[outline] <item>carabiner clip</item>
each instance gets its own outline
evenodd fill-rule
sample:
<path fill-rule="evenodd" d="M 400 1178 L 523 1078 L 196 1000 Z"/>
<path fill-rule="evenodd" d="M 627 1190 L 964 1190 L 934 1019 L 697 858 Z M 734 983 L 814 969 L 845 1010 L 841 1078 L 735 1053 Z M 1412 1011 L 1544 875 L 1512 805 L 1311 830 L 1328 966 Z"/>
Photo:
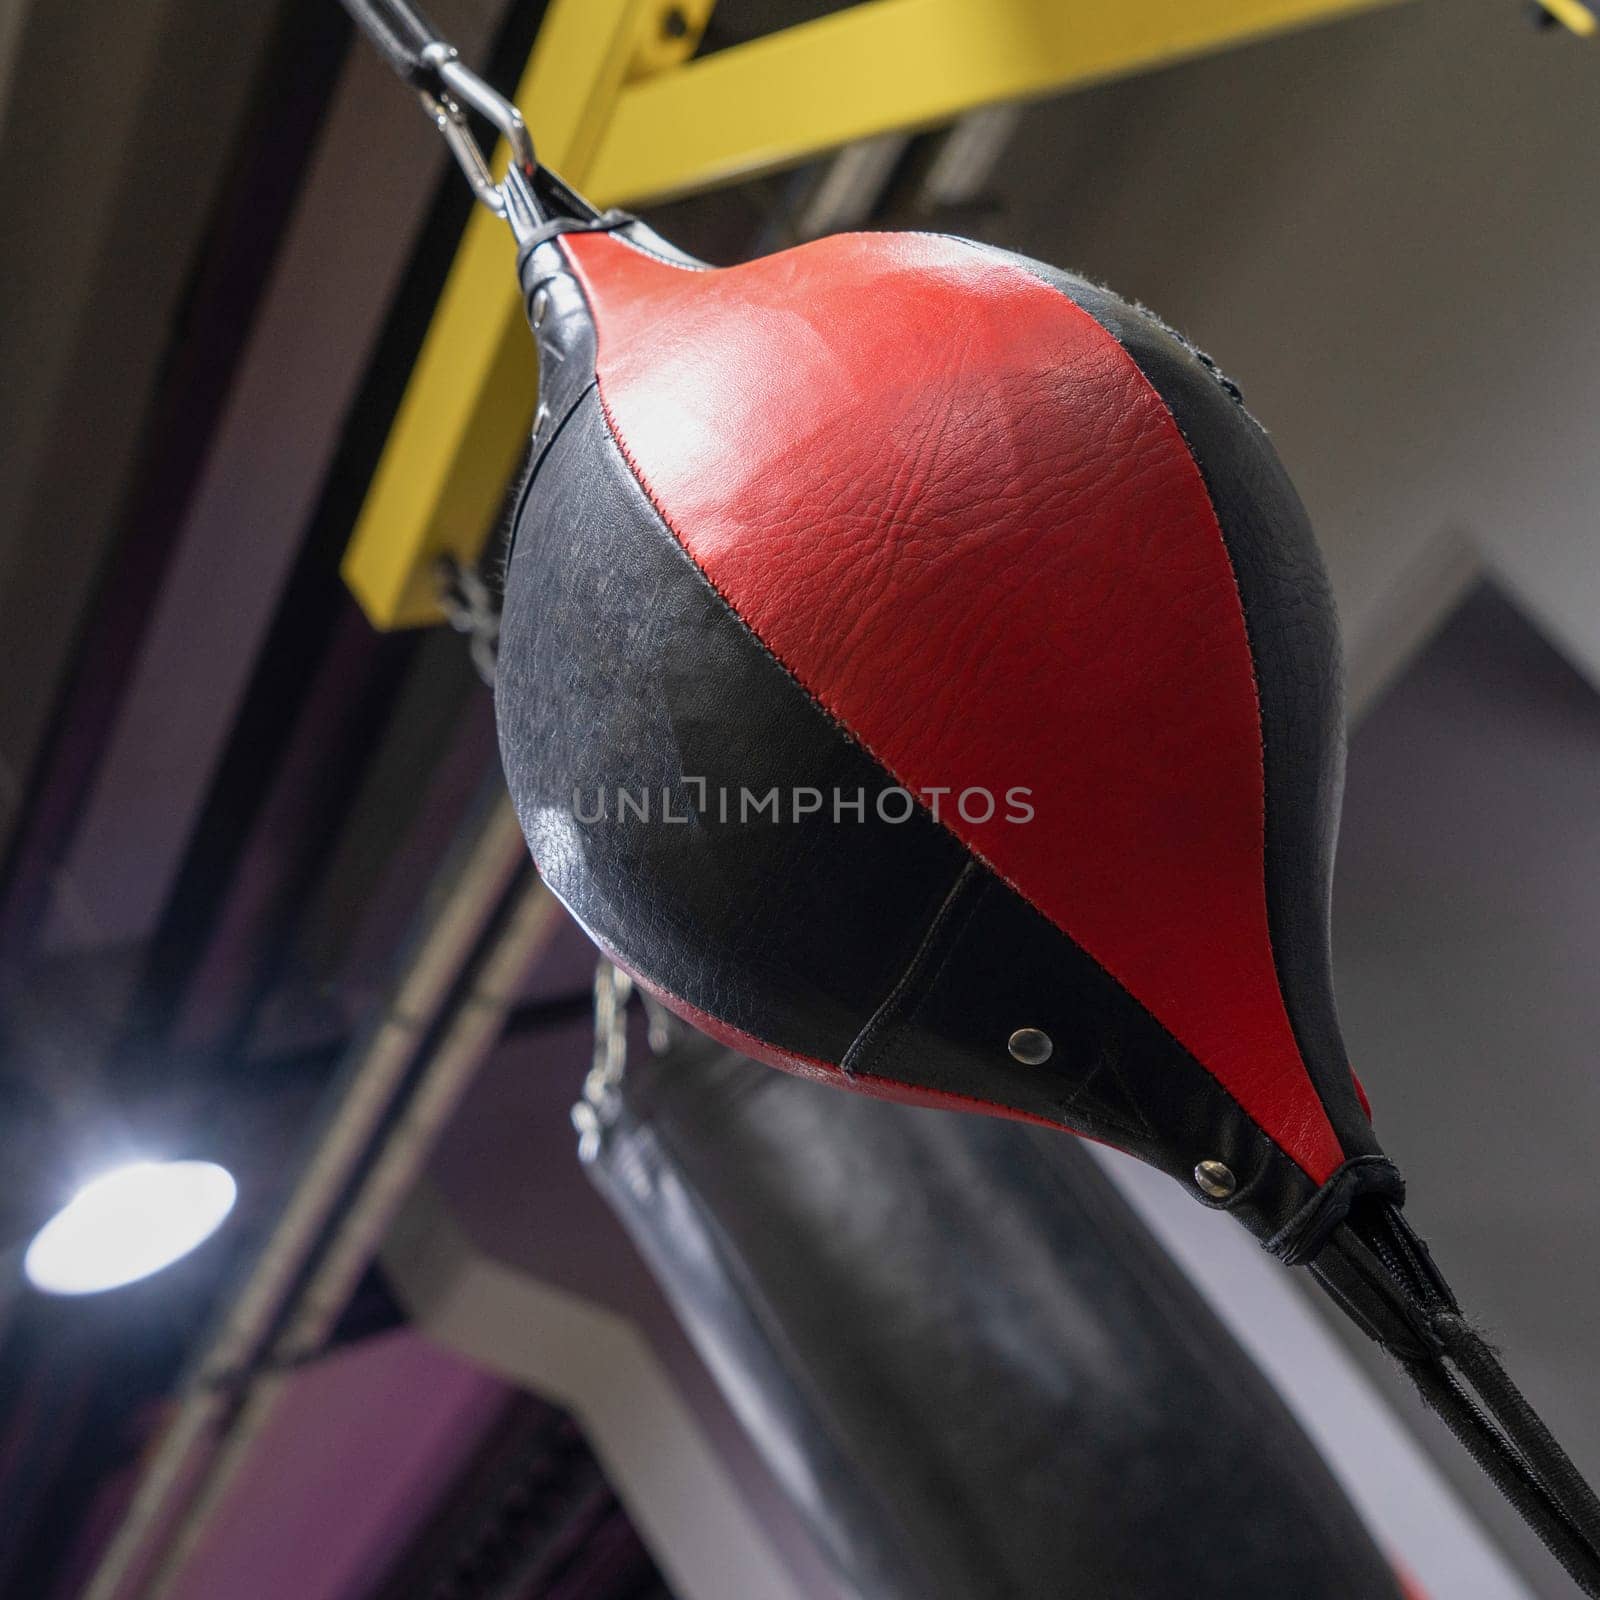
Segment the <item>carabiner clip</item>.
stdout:
<path fill-rule="evenodd" d="M 434 72 L 443 92 L 417 91 L 425 112 L 440 130 L 480 204 L 507 221 L 519 243 L 529 237 L 537 222 L 530 185 L 538 167 L 533 142 L 519 109 L 459 61 L 457 50 L 442 42 L 434 42 L 421 51 L 423 62 Z M 471 131 L 463 105 L 480 113 L 509 143 L 511 159 L 505 179 L 497 183 L 488 162 Z"/>

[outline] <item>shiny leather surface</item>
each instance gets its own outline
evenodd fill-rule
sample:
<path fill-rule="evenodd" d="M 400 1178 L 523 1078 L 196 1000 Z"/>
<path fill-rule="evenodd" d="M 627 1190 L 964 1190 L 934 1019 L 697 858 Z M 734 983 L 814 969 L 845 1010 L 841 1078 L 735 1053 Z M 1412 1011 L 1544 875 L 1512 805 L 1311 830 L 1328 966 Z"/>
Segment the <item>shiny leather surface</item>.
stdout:
<path fill-rule="evenodd" d="M 536 857 L 552 886 L 604 948 L 695 1024 L 749 1055 L 883 1097 L 999 1112 L 1117 1143 L 1168 1172 L 1202 1200 L 1228 1209 L 1280 1254 L 1311 1250 L 1355 1191 L 1344 1163 L 1378 1151 L 1337 1031 L 1326 950 L 1327 888 L 1342 747 L 1332 606 L 1302 511 L 1269 445 L 1215 369 L 1149 316 L 1082 280 L 960 240 L 866 236 L 721 271 L 688 261 L 635 223 L 609 217 L 555 224 L 523 257 L 524 291 L 541 297 L 542 423 L 516 519 L 500 654 L 499 724 L 511 787 Z M 957 790 L 980 760 L 1016 759 L 1006 778 L 1048 776 L 1031 823 L 970 827 L 946 796 L 900 825 L 874 815 L 873 796 L 938 774 Z M 825 813 L 776 825 L 708 811 L 704 794 L 863 794 L 865 823 Z M 676 822 L 582 825 L 578 797 L 625 789 L 665 798 Z M 1056 1053 L 1041 1067 L 1023 1067 L 1005 1049 L 1016 1027 L 1045 1027 Z M 1239 1180 L 1220 1202 L 1197 1195 L 1194 1164 L 1226 1162 Z M 1153 986 L 1071 930 L 1083 920 Z M 1387 1165 L 1368 1164 L 1359 1181 L 1399 1194 Z"/>
<path fill-rule="evenodd" d="M 580 396 L 538 462 L 508 572 L 496 694 L 507 779 L 544 878 L 598 943 L 695 1024 L 762 1060 L 885 1096 L 1034 1119 L 1069 1128 L 1139 1155 L 1189 1187 L 1199 1159 L 1225 1160 L 1240 1182 L 1224 1205 L 1265 1240 L 1306 1203 L 1314 1187 L 1198 1062 L 1098 965 L 922 811 L 886 824 L 869 802 L 863 822 L 839 826 L 824 812 L 784 823 L 744 822 L 697 804 L 702 795 L 813 786 L 877 796 L 893 781 L 765 652 L 672 539 L 611 441 L 592 386 L 574 386 Z M 1005 1046 L 1019 1019 L 1050 1032 L 1056 1050 L 1044 1066 L 1021 1066 Z M 620 789 L 649 796 L 656 819 L 578 820 Z M 660 821 L 663 795 L 678 823 Z"/>
<path fill-rule="evenodd" d="M 607 1129 L 592 1174 L 641 1247 L 727 1396 L 858 1600 L 1168 1600 L 1216 1593 L 1237 1600 L 1398 1600 L 1401 1591 L 1328 1473 L 1260 1376 L 1079 1147 L 1019 1124 L 919 1111 L 838 1095 L 700 1044 L 629 1069 L 620 1119 Z"/>
<path fill-rule="evenodd" d="M 1075 302 L 1014 265 L 941 238 L 882 234 L 835 237 L 720 272 L 687 272 L 599 232 L 565 241 L 597 323 L 599 392 L 614 434 L 654 506 L 714 587 L 808 692 L 909 790 L 944 792 L 943 824 L 1137 998 L 1316 1182 L 1328 1177 L 1345 1155 L 1304 1067 L 1274 965 L 1265 891 L 1262 735 L 1251 650 L 1235 574 L 1205 483 L 1168 407 L 1118 341 Z M 1005 821 L 1002 797 L 1020 786 L 1037 813 L 1026 825 Z M 956 801 L 967 790 L 988 795 L 966 812 Z"/>

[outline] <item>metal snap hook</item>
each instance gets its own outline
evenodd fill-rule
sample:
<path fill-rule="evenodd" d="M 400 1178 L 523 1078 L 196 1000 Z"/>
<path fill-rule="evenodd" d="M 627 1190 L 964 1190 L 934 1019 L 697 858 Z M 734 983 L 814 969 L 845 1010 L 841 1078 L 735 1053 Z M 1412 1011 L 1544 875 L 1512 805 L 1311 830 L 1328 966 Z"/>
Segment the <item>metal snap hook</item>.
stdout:
<path fill-rule="evenodd" d="M 439 82 L 440 93 L 418 90 L 419 101 L 444 138 L 479 202 L 494 214 L 506 220 L 520 243 L 531 234 L 535 221 L 527 186 L 538 168 L 532 138 L 519 109 L 461 62 L 455 48 L 437 40 L 424 48 L 420 57 Z M 505 179 L 496 183 L 488 160 L 473 135 L 463 106 L 478 112 L 507 140 L 512 158 Z"/>

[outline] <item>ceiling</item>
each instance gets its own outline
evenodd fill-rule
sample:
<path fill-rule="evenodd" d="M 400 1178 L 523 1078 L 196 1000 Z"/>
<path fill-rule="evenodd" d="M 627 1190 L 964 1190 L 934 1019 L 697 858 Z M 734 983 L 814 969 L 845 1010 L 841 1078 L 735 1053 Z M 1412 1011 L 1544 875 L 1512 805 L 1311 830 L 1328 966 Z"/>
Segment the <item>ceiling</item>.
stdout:
<path fill-rule="evenodd" d="M 106 9 L 27 0 L 0 23 L 1 359 L 18 380 L 0 388 L 0 847 L 0 1246 L 117 1146 L 205 1149 L 240 1174 L 241 1212 L 224 1235 L 174 1272 L 95 1307 L 0 1293 L 0 1594 L 76 1595 L 117 1523 L 186 1370 L 293 1190 L 301 1158 L 495 774 L 492 712 L 458 636 L 373 634 L 337 579 L 337 564 L 469 205 L 428 126 L 325 0 L 236 8 L 167 0 Z M 1498 0 L 1429 0 L 1021 110 L 977 190 L 931 211 L 924 182 L 934 134 L 871 165 L 864 221 L 956 228 L 1081 270 L 1149 303 L 1215 354 L 1272 432 L 1314 515 L 1345 619 L 1356 733 L 1336 912 L 1341 1002 L 1364 1077 L 1440 1250 L 1597 1469 L 1600 1413 L 1570 1335 L 1575 1277 L 1556 1250 L 1592 1249 L 1599 1220 L 1582 1181 L 1592 1126 L 1593 804 L 1600 735 L 1600 461 L 1588 438 L 1600 406 L 1600 323 L 1588 294 L 1598 253 L 1600 54 Z M 583 944 L 557 931 L 518 990 L 522 1027 L 473 1084 L 388 1240 L 390 1273 L 370 1272 L 338 1321 L 332 1357 L 291 1390 L 175 1593 L 244 1595 L 240 1570 L 331 1600 L 388 1600 L 397 1549 L 439 1562 L 471 1541 L 470 1517 L 572 1427 L 559 1407 L 527 1408 L 534 1355 L 427 1323 L 431 1299 L 401 1271 L 420 1228 L 506 1266 L 495 1293 L 574 1291 L 582 1231 L 545 1228 L 528 1150 L 551 1172 L 571 1155 L 563 1112 L 585 1063 Z M 668 1375 L 651 1394 L 706 1435 L 700 1504 L 734 1546 L 813 1595 L 828 1581 L 634 1263 L 622 1262 L 602 1326 Z M 712 260 L 773 247 L 807 226 L 825 165 L 664 208 L 651 220 Z M 591 1456 L 566 1443 L 571 1505 L 524 1530 L 523 1552 L 579 1517 L 619 1599 L 663 1580 Z M 304 1522 L 293 1481 L 326 1454 L 334 1417 L 359 1448 L 372 1517 L 294 1564 L 262 1529 Z M 537 29 L 539 6 L 458 0 L 434 8 L 465 54 L 509 85 Z M 1559 1594 L 1538 1554 L 1463 1482 L 1472 1515 L 1514 1560 L 1524 1592 Z M 726 3 L 708 49 L 827 7 Z M 407 1456 L 382 1422 L 396 1396 L 424 1389 L 438 1402 Z M 540 1366 L 546 1402 L 578 1380 Z M 1426 1445 L 1427 1428 L 1366 1375 Z M 1279 1380 L 1311 1391 L 1327 1367 Z"/>

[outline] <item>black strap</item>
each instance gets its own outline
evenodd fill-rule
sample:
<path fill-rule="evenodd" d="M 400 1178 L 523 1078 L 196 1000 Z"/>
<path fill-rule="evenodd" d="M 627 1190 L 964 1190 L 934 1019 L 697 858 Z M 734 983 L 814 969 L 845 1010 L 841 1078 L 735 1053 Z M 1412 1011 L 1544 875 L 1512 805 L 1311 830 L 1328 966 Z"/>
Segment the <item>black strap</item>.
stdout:
<path fill-rule="evenodd" d="M 1586 1595 L 1600 1598 L 1600 1500 L 1508 1375 L 1494 1352 L 1467 1322 L 1427 1248 L 1392 1202 L 1360 1201 L 1312 1264 L 1313 1272 L 1347 1313 L 1401 1362 L 1426 1404 L 1441 1418 Z"/>
<path fill-rule="evenodd" d="M 1405 1199 L 1405 1186 L 1401 1173 L 1387 1157 L 1380 1155 L 1363 1155 L 1346 1160 L 1317 1191 L 1274 1235 L 1263 1242 L 1266 1249 L 1288 1265 L 1303 1265 L 1317 1256 L 1330 1236 L 1364 1195 L 1376 1195 L 1400 1205 Z"/>
<path fill-rule="evenodd" d="M 428 46 L 443 43 L 437 31 L 424 15 L 405 0 L 340 0 L 346 11 L 377 48 L 394 71 L 410 86 L 421 89 L 435 86 L 436 80 L 432 67 L 424 60 L 423 53 Z"/>

